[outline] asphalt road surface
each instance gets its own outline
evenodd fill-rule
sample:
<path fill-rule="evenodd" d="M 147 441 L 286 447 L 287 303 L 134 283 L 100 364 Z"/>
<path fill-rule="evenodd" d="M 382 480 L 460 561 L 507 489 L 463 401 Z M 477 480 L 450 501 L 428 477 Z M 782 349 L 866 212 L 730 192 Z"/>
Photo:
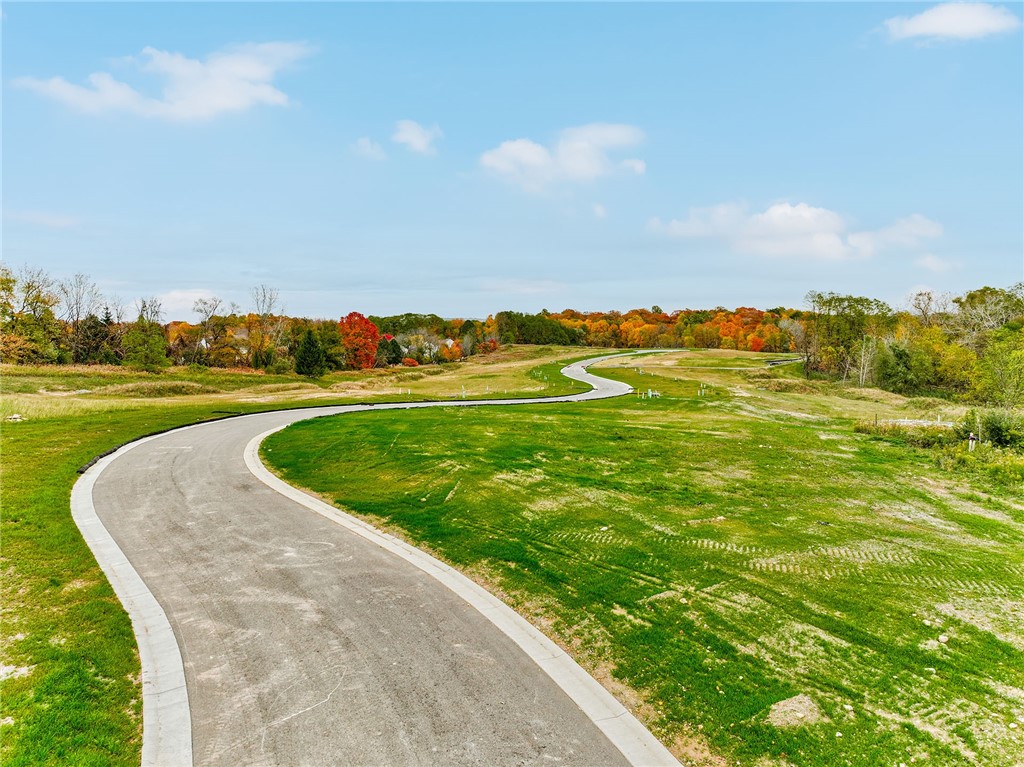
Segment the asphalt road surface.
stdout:
<path fill-rule="evenodd" d="M 325 414 L 429 405 L 349 406 L 259 414 L 191 427 L 151 438 L 113 455 L 92 471 L 77 503 L 89 489 L 95 514 L 143 582 L 130 597 L 149 591 L 173 632 L 170 653 L 143 651 L 144 679 L 154 664 L 170 666 L 179 652 L 185 687 L 176 691 L 185 703 L 178 733 L 171 715 L 157 733 L 152 723 L 166 698 L 149 697 L 145 709 L 144 762 L 207 765 L 579 765 L 587 767 L 670 762 L 657 747 L 622 748 L 528 653 L 481 608 L 395 552 L 267 486 L 246 464 L 244 452 L 257 436 L 299 420 Z M 577 363 L 568 374 L 594 384 L 595 390 L 563 399 L 590 399 L 627 393 L 627 386 L 587 375 Z M 129 607 L 141 647 L 152 629 Z M 189 747 L 175 748 L 172 741 L 183 733 Z M 117 569 L 96 552 L 107 573 Z M 168 751 L 155 745 L 161 737 L 173 745 Z"/>

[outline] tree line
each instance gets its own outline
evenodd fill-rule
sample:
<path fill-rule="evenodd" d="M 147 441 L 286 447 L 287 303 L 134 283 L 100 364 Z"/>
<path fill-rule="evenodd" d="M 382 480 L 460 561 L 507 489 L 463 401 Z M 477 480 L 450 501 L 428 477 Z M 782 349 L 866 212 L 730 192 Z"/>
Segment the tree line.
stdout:
<path fill-rule="evenodd" d="M 621 312 L 542 311 L 536 314 L 502 311 L 483 319 L 445 319 L 438 315 L 413 313 L 366 317 L 353 311 L 339 320 L 298 318 L 285 315 L 276 289 L 262 284 L 252 289 L 247 310 L 213 296 L 194 301 L 195 322 L 166 321 L 159 299 L 138 299 L 130 310 L 115 298 L 106 296 L 82 273 L 67 280 L 55 280 L 40 269 L 25 266 L 17 273 L 0 265 L 0 361 L 17 364 L 113 364 L 152 370 L 174 364 L 319 374 L 332 370 L 451 362 L 497 349 L 502 344 L 532 344 L 616 348 L 703 348 L 775 353 L 799 352 L 806 375 L 835 379 L 859 386 L 876 386 L 903 394 L 934 394 L 1016 408 L 1024 399 L 1024 283 L 1005 288 L 982 287 L 957 296 L 920 291 L 899 309 L 873 298 L 813 291 L 805 296 L 804 308 L 685 309 L 666 313 L 658 306 Z"/>

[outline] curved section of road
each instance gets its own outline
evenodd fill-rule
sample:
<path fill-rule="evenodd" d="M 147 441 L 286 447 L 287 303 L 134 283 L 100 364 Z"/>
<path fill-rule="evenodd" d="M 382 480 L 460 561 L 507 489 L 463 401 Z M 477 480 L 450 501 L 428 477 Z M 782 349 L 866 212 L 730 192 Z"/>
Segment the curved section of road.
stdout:
<path fill-rule="evenodd" d="M 584 368 L 605 357 L 568 365 L 563 374 L 595 387 L 585 393 L 553 398 L 341 406 L 265 413 L 188 427 L 135 442 L 98 462 L 77 482 L 71 498 L 74 517 L 132 619 L 143 663 L 143 765 L 515 765 L 549 762 L 573 766 L 679 764 L 633 716 L 549 640 L 498 600 L 443 563 L 282 483 L 258 462 L 258 444 L 268 434 L 305 418 L 367 410 L 579 401 L 628 394 L 629 386 L 590 375 Z"/>

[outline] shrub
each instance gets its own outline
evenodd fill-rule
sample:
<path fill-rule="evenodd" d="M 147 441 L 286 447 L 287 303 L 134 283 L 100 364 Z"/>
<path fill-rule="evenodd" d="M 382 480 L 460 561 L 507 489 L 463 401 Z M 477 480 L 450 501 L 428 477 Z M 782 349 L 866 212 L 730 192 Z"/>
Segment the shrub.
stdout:
<path fill-rule="evenodd" d="M 405 357 L 407 358 L 403 358 L 401 364 L 407 367 L 418 367 L 419 363 L 416 360 L 409 357 Z"/>
<path fill-rule="evenodd" d="M 1024 414 L 1010 410 L 998 409 L 990 409 L 980 411 L 970 410 L 956 426 L 956 432 L 960 440 L 966 440 L 972 431 L 983 442 L 987 442 L 997 447 L 1014 448 L 1024 448 Z"/>
<path fill-rule="evenodd" d="M 891 441 L 922 448 L 931 448 L 955 444 L 961 440 L 956 429 L 934 425 L 919 425 L 884 422 L 878 424 L 867 421 L 861 421 L 854 425 L 854 432 L 877 436 Z"/>
<path fill-rule="evenodd" d="M 1005 485 L 1024 485 L 1024 456 L 1011 450 L 1003 449 L 986 444 L 980 444 L 971 452 L 963 442 L 945 448 L 936 456 L 936 462 L 940 469 L 949 472 L 955 471 L 973 473 L 983 472 L 996 482 Z"/>
<path fill-rule="evenodd" d="M 294 372 L 293 364 L 290 359 L 284 358 L 275 358 L 266 369 L 266 372 L 270 374 L 285 374 Z"/>

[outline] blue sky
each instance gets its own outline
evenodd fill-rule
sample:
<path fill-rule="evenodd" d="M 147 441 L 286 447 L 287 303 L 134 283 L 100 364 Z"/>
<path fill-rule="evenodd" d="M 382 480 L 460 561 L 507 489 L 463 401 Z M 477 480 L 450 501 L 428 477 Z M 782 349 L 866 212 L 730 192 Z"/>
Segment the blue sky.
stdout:
<path fill-rule="evenodd" d="M 84 4 L 5 3 L 3 23 L 3 256 L 12 269 L 28 263 L 61 278 L 83 271 L 126 304 L 143 295 L 161 297 L 167 318 L 189 318 L 193 299 L 214 294 L 247 308 L 250 288 L 263 283 L 279 289 L 287 313 L 315 317 L 416 311 L 463 317 L 515 310 L 800 306 L 808 289 L 870 295 L 897 304 L 921 286 L 956 293 L 984 285 L 1007 286 L 1024 278 L 1024 67 L 1020 4 L 820 3 L 542 4 Z"/>

